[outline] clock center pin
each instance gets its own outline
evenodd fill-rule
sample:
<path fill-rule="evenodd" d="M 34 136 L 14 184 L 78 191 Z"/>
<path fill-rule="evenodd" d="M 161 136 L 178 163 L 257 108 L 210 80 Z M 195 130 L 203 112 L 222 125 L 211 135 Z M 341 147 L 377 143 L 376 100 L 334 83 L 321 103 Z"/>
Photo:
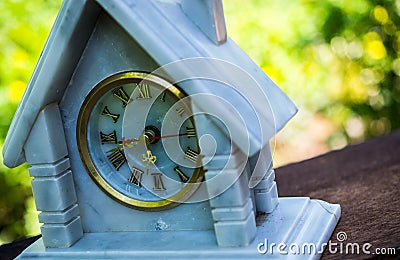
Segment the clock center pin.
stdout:
<path fill-rule="evenodd" d="M 156 127 L 152 125 L 150 125 L 145 127 L 144 135 L 146 139 L 146 143 L 148 141 L 149 144 L 153 144 L 157 143 L 160 139 L 161 133 L 159 129 Z"/>

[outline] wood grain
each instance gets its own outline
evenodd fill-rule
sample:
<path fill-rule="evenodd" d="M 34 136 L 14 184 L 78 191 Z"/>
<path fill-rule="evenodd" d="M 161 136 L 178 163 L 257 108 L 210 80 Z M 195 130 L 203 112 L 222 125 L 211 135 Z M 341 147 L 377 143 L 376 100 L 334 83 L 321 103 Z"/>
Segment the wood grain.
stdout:
<path fill-rule="evenodd" d="M 280 196 L 308 196 L 312 198 L 321 199 L 333 203 L 341 204 L 342 214 L 340 221 L 331 238 L 332 242 L 338 242 L 335 235 L 341 231 L 346 232 L 348 237 L 347 242 L 363 244 L 368 243 L 372 244 L 371 249 L 388 247 L 397 248 L 397 258 L 399 253 L 400 243 L 400 130 L 387 136 L 368 141 L 361 144 L 349 146 L 339 151 L 335 151 L 309 160 L 276 169 L 276 179 Z M 353 255 L 329 254 L 326 249 L 323 259 L 362 258 L 372 258 L 383 259 L 382 256 L 366 255 Z"/>

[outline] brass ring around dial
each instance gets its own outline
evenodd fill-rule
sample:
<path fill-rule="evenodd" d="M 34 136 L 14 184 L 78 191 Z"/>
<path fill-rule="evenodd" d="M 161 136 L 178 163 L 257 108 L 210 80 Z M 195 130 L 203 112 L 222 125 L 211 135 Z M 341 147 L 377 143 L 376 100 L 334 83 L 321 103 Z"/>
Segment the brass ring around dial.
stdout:
<path fill-rule="evenodd" d="M 167 90 L 175 96 L 178 100 L 187 96 L 178 88 L 159 76 L 142 72 L 129 71 L 131 72 L 125 72 L 117 73 L 99 82 L 90 92 L 85 99 L 79 113 L 77 124 L 77 142 L 80 156 L 84 166 L 90 176 L 99 187 L 109 196 L 113 199 L 125 205 L 136 209 L 148 211 L 156 211 L 168 209 L 178 205 L 183 201 L 187 200 L 198 188 L 203 178 L 204 173 L 202 168 L 195 168 L 192 175 L 186 185 L 177 193 L 168 198 L 155 201 L 145 201 L 128 196 L 120 192 L 109 183 L 99 171 L 94 162 L 90 152 L 88 141 L 88 130 L 87 128 L 92 111 L 98 100 L 106 93 L 112 89 L 125 84 L 147 81 Z M 193 118 L 191 120 L 194 127 Z M 186 106 L 185 109 L 191 109 Z"/>

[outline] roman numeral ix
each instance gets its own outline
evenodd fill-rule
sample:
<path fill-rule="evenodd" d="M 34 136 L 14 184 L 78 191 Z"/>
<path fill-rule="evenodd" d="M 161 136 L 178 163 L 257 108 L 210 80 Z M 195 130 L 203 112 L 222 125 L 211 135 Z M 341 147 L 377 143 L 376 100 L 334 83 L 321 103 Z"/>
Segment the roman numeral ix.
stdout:
<path fill-rule="evenodd" d="M 104 144 L 116 144 L 117 142 L 116 132 L 115 130 L 109 134 L 106 134 L 102 132 L 100 132 L 101 143 Z"/>

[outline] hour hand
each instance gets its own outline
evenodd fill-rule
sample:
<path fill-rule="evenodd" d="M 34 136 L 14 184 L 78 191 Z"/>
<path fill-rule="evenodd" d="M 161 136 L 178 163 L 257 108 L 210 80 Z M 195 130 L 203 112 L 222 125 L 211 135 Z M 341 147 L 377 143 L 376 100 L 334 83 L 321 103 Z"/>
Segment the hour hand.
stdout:
<path fill-rule="evenodd" d="M 139 138 L 130 138 L 126 139 L 125 137 L 122 137 L 121 141 L 118 141 L 118 145 L 122 148 L 121 149 L 131 148 L 135 148 L 138 144 L 146 144 L 147 148 L 148 147 L 147 143 L 149 142 L 145 139 L 147 139 L 143 133 Z"/>

